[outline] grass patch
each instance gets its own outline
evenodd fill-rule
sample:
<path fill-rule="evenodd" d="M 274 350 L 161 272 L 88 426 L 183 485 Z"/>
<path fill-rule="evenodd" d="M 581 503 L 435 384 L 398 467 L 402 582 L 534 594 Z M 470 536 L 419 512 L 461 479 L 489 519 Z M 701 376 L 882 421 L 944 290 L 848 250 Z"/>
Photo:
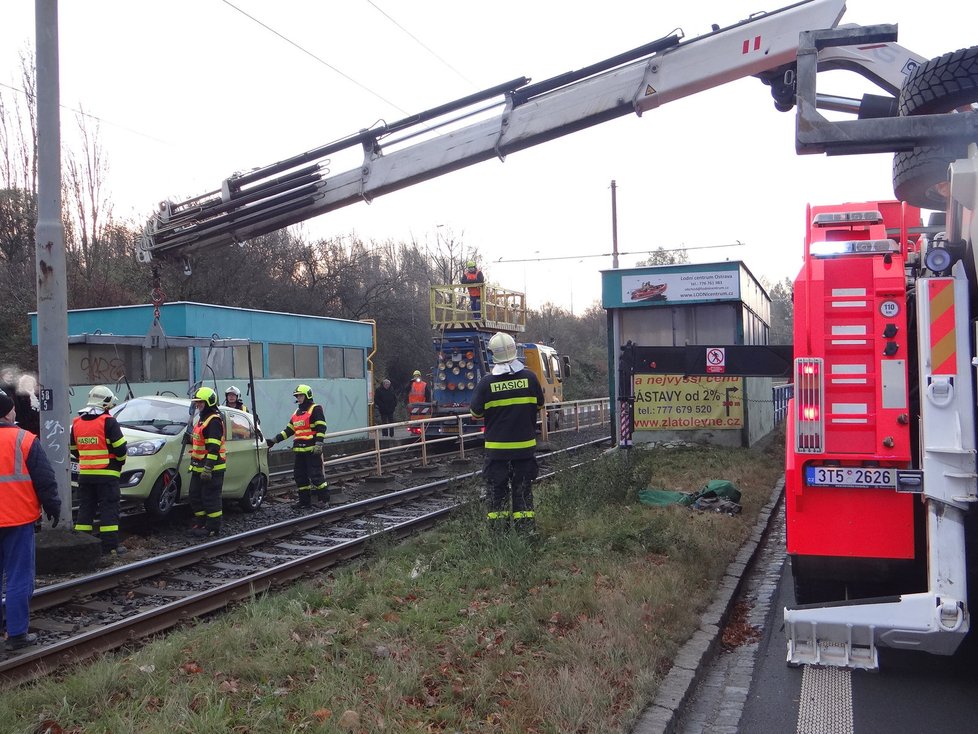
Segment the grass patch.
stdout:
<path fill-rule="evenodd" d="M 175 632 L 129 653 L 111 655 L 56 677 L 4 692 L 0 704 L 4 732 L 36 732 L 40 721 L 55 721 L 64 732 L 172 734 L 182 732 L 627 732 L 651 699 L 677 650 L 696 628 L 719 578 L 750 530 L 784 468 L 780 442 L 774 436 L 755 449 L 690 448 L 613 454 L 536 489 L 539 536 L 488 533 L 478 507 L 463 511 L 436 530 L 394 546 L 377 547 L 365 559 L 280 592 L 266 594 L 208 622 Z M 639 488 L 697 491 L 710 479 L 731 479 L 741 491 L 743 511 L 739 516 L 700 513 L 683 507 L 651 508 L 636 501 Z"/>

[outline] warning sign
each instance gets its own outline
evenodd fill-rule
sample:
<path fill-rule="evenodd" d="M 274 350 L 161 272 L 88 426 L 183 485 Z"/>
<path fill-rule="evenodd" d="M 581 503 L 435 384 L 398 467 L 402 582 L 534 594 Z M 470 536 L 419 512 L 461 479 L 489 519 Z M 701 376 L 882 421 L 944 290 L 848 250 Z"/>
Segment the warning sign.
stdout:
<path fill-rule="evenodd" d="M 738 429 L 744 426 L 743 407 L 743 378 L 728 376 L 701 376 L 657 375 L 634 375 L 634 430 L 657 430 Z"/>
<path fill-rule="evenodd" d="M 720 374 L 725 373 L 725 348 L 721 347 L 713 347 L 706 350 L 706 372 L 709 374 Z"/>

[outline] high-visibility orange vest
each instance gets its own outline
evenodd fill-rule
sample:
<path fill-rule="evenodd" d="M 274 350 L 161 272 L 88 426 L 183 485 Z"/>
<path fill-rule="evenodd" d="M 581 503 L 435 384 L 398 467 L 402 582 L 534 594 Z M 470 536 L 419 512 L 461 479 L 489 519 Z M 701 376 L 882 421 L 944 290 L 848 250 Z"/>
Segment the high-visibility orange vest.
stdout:
<path fill-rule="evenodd" d="M 413 403 L 426 402 L 425 397 L 426 388 L 427 386 L 425 382 L 421 380 L 416 380 L 412 382 L 408 398 L 408 404 Z"/>
<path fill-rule="evenodd" d="M 203 432 L 211 420 L 219 417 L 218 413 L 212 413 L 194 426 L 192 437 L 191 457 L 192 461 L 191 471 L 199 470 L 203 467 L 208 454 L 213 452 L 208 450 Z M 222 430 L 218 452 L 212 468 L 215 471 L 221 471 L 226 469 L 226 448 L 224 434 Z"/>
<path fill-rule="evenodd" d="M 290 420 L 294 433 L 294 441 L 312 442 L 315 438 L 315 433 L 312 428 L 312 413 L 317 404 L 310 403 L 307 410 L 301 412 L 297 409 Z"/>
<path fill-rule="evenodd" d="M 110 414 L 104 413 L 95 418 L 87 420 L 80 416 L 74 419 L 72 429 L 75 441 L 73 447 L 77 451 L 79 459 L 79 475 L 120 477 L 119 469 L 109 469 L 109 464 L 114 455 L 110 453 L 105 433 L 105 423 Z"/>
<path fill-rule="evenodd" d="M 466 272 L 463 276 L 465 282 L 474 283 L 478 277 L 478 273 Z M 479 297 L 481 293 L 481 288 L 477 286 L 475 287 L 469 287 L 468 290 L 470 297 Z"/>
<path fill-rule="evenodd" d="M 21 429 L 12 427 L 0 429 L 0 527 L 10 527 L 28 524 L 37 520 L 41 515 L 41 507 L 32 483 L 27 464 L 28 455 L 36 438 L 33 434 Z"/>

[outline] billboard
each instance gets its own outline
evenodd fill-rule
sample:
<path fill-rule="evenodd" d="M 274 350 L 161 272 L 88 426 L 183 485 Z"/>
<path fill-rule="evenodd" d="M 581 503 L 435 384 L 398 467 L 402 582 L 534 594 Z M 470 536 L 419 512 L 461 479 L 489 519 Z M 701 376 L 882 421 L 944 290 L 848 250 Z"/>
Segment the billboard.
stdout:
<path fill-rule="evenodd" d="M 634 430 L 735 430 L 744 428 L 744 391 L 743 378 L 722 375 L 694 376 L 659 374 L 636 374 L 634 378 Z"/>

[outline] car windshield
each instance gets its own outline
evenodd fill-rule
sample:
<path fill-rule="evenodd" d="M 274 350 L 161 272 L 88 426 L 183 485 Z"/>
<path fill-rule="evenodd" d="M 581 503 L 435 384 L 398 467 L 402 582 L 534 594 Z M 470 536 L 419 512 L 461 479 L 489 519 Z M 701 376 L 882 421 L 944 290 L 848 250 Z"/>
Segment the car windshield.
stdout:
<path fill-rule="evenodd" d="M 183 431 L 187 426 L 190 416 L 190 406 L 161 400 L 155 400 L 148 398 L 136 398 L 120 404 L 110 411 L 121 426 L 167 435 L 175 435 Z"/>

